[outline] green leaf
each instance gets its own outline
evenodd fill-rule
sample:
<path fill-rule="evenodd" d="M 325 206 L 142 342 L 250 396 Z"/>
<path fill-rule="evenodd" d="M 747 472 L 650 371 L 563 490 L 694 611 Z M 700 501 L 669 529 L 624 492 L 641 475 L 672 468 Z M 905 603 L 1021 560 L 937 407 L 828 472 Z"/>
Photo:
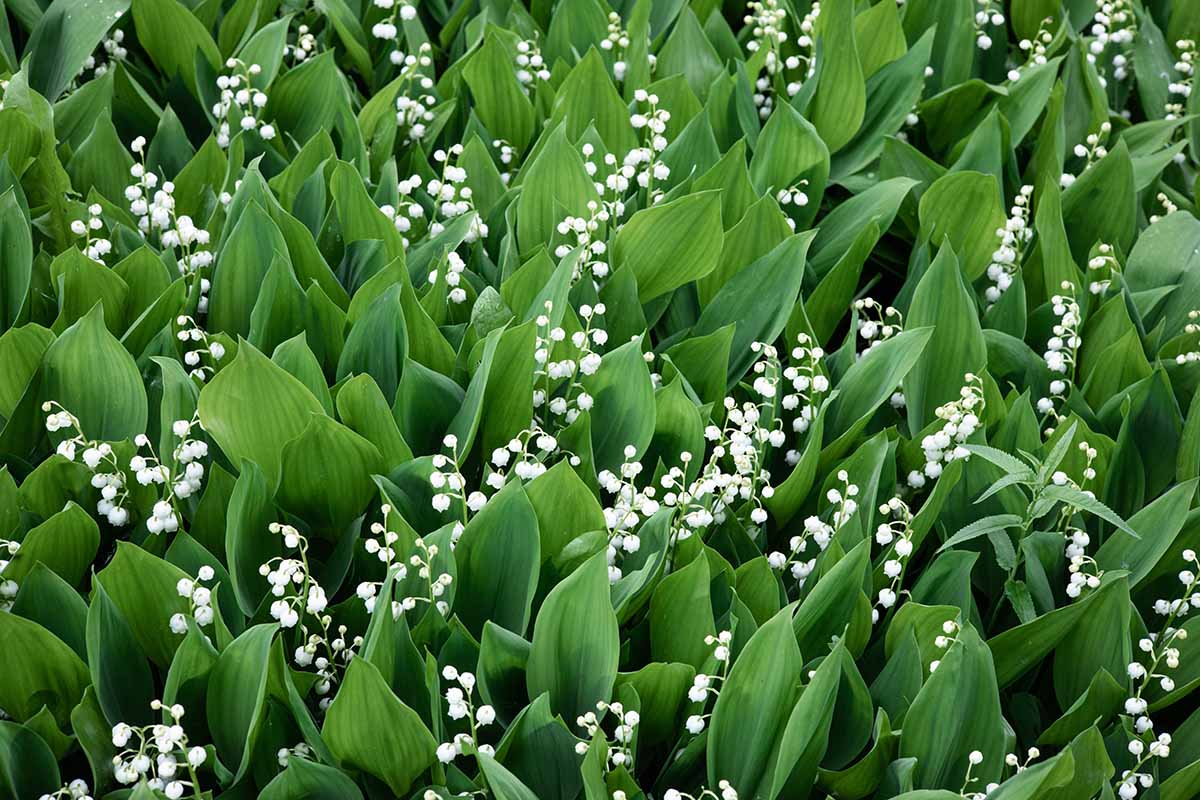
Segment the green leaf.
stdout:
<path fill-rule="evenodd" d="M 541 561 L 539 533 L 534 509 L 518 481 L 509 483 L 488 502 L 467 524 L 454 551 L 458 572 L 459 594 L 455 609 L 460 619 L 477 636 L 482 635 L 485 623 L 489 621 L 519 635 L 523 634 L 528 624 Z"/>
<path fill-rule="evenodd" d="M 69 501 L 64 509 L 27 532 L 21 542 L 21 548 L 3 570 L 4 579 L 21 583 L 38 562 L 43 564 L 72 586 L 80 585 L 96 555 L 100 542 L 100 533 L 96 522 L 77 504 Z"/>
<path fill-rule="evenodd" d="M 944 403 L 960 400 L 960 389 L 967 384 L 966 374 L 977 375 L 983 371 L 987 360 L 987 351 L 975 303 L 964 281 L 953 251 L 944 245 L 917 286 L 905 323 L 909 328 L 931 326 L 934 331 L 930 341 L 903 382 L 910 429 L 918 432 L 936 418 L 936 409 Z"/>
<path fill-rule="evenodd" d="M 595 711 L 597 701 L 609 701 L 616 676 L 619 639 L 617 620 L 609 599 L 608 571 L 604 552 L 590 558 L 550 591 L 537 614 L 526 675 L 530 698 L 549 691 L 551 706 L 555 712 L 572 721 L 588 711 Z"/>
<path fill-rule="evenodd" d="M 911 328 L 871 349 L 851 366 L 836 387 L 840 394 L 832 401 L 825 439 L 836 438 L 864 424 L 869 417 L 891 394 L 917 362 L 933 334 L 933 328 Z"/>
<path fill-rule="evenodd" d="M 854 3 L 850 0 L 828 0 L 822 6 L 819 27 L 820 35 L 819 42 L 823 55 L 820 61 L 817 89 L 811 104 L 811 113 L 814 125 L 828 146 L 830 153 L 835 153 L 851 140 L 863 121 L 866 107 L 866 85 L 856 46 L 854 24 Z"/>
<path fill-rule="evenodd" d="M 169 622 L 174 613 L 189 614 L 188 599 L 180 597 L 176 589 L 179 580 L 191 577 L 175 566 L 128 542 L 118 542 L 116 552 L 111 561 L 95 576 L 112 602 L 128 624 L 142 652 L 161 668 L 168 667 L 181 639 L 171 631 Z"/>
<path fill-rule="evenodd" d="M 110 726 L 120 722 L 148 724 L 151 720 L 152 714 L 150 704 L 156 695 L 149 664 L 124 616 L 108 596 L 101 584 L 97 583 L 93 592 L 87 618 L 87 654 L 92 683 L 99 703 Z"/>
<path fill-rule="evenodd" d="M 194 57 L 201 56 L 214 70 L 222 61 L 221 54 L 207 29 L 192 13 L 187 6 L 167 0 L 132 0 L 132 13 L 139 41 L 163 75 L 169 79 L 178 75 L 194 96 L 199 97 Z"/>
<path fill-rule="evenodd" d="M 655 426 L 655 403 L 653 387 L 647 365 L 643 357 L 640 339 L 624 344 L 606 354 L 594 375 L 584 377 L 582 381 L 585 391 L 594 398 L 594 406 L 590 412 L 592 421 L 592 444 L 598 469 L 617 470 L 626 459 L 624 452 L 626 447 L 633 447 L 636 455 L 640 455 L 651 442 Z"/>
<path fill-rule="evenodd" d="M 364 771 L 382 780 L 397 795 L 405 793 L 416 779 L 434 760 L 436 742 L 417 714 L 394 695 L 375 667 L 365 660 L 356 658 L 349 662 L 342 685 L 327 712 L 321 735 L 340 764 Z"/>
<path fill-rule="evenodd" d="M 999 187 L 994 176 L 972 171 L 951 172 L 935 181 L 922 195 L 919 206 L 922 235 L 934 246 L 942 249 L 944 240 L 961 256 L 961 270 L 967 281 L 972 281 L 984 274 L 998 246 L 996 230 L 1004 228 L 1006 220 Z"/>
<path fill-rule="evenodd" d="M 3 277 L 0 290 L 0 334 L 14 326 L 25 306 L 32 277 L 33 252 L 30 226 L 17 200 L 16 189 L 10 189 L 0 194 L 0 273 Z"/>
<path fill-rule="evenodd" d="M 54 0 L 45 11 L 33 31 L 26 47 L 30 85 L 50 101 L 56 100 L 81 71 L 85 60 L 100 43 L 112 26 L 130 8 L 130 0 L 97 0 L 91 3 L 78 0 Z"/>
<path fill-rule="evenodd" d="M 768 253 L 742 269 L 725 284 L 702 312 L 692 331 L 695 337 L 713 334 L 731 324 L 735 325 L 727 377 L 728 386 L 737 382 L 749 369 L 757 355 L 750 349 L 753 342 L 773 342 L 783 330 L 798 298 L 804 271 L 802 267 L 814 235 L 807 232 L 789 237 Z"/>
<path fill-rule="evenodd" d="M 222 369 L 200 392 L 198 410 L 201 423 L 226 455 L 237 464 L 246 458 L 260 465 L 272 490 L 278 485 L 284 446 L 304 432 L 313 414 L 324 414 L 321 405 L 307 388 L 247 342 L 242 342 L 233 361 Z M 269 408 L 271 413 L 259 413 Z"/>
<path fill-rule="evenodd" d="M 508 142 L 519 151 L 524 151 L 534 131 L 534 109 L 516 77 L 513 67 L 514 53 L 510 53 L 495 30 L 491 29 L 486 34 L 482 45 L 467 61 L 462 73 L 474 100 L 473 110 L 492 133 Z"/>
<path fill-rule="evenodd" d="M 589 216 L 587 202 L 599 200 L 594 186 L 585 169 L 581 155 L 566 138 L 565 126 L 561 125 L 543 134 L 544 142 L 520 174 L 522 190 L 516 202 L 516 236 L 521 253 L 531 254 L 539 245 L 548 245 L 556 233 L 556 226 L 568 216 Z M 535 187 L 528 192 L 525 187 Z"/>
<path fill-rule="evenodd" d="M 147 419 L 147 396 L 140 374 L 132 357 L 108 331 L 104 323 L 104 314 L 98 302 L 88 313 L 72 325 L 47 349 L 43 364 L 42 398 L 59 404 L 78 419 L 85 436 L 102 441 L 118 441 L 130 439 L 145 431 Z"/>
<path fill-rule="evenodd" d="M 717 699 L 708 732 L 706 759 L 709 785 L 716 784 L 720 780 L 728 780 L 742 797 L 770 797 L 775 794 L 761 785 L 771 786 L 775 779 L 771 769 L 773 754 L 785 736 L 801 675 L 802 658 L 791 625 L 792 606 L 787 606 L 755 632 L 733 665 Z"/>
<path fill-rule="evenodd" d="M 629 268 L 637 279 L 639 300 L 645 302 L 705 276 L 716 267 L 723 239 L 720 197 L 716 190 L 692 194 L 639 211 L 618 231 L 613 246 L 613 264 L 616 269 Z"/>
<path fill-rule="evenodd" d="M 920 785 L 932 787 L 961 787 L 967 768 L 969 751 L 978 750 L 984 754 L 984 761 L 972 769 L 972 776 L 984 781 L 993 781 L 1000 775 L 1003 765 L 1004 735 L 996 676 L 990 652 L 973 628 L 965 625 L 926 681 L 905 716 L 899 751 L 900 756 L 917 758 L 915 781 Z"/>
<path fill-rule="evenodd" d="M 72 708 L 78 703 L 90 681 L 87 666 L 69 647 L 42 626 L 10 613 L 0 613 L 0 636 L 6 644 L 0 653 L 0 669 L 6 678 L 0 682 L 0 704 L 17 721 L 27 720 L 47 705 L 60 725 L 64 727 Z"/>

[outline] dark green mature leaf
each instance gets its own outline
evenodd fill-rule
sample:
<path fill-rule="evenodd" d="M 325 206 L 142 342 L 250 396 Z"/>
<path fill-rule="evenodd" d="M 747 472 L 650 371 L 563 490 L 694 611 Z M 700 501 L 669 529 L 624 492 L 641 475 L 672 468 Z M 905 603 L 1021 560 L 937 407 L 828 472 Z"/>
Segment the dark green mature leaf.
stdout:
<path fill-rule="evenodd" d="M 990 652 L 973 628 L 967 625 L 957 634 L 957 638 L 925 683 L 906 715 L 899 753 L 917 758 L 915 782 L 926 787 L 961 786 L 968 766 L 967 753 L 976 749 L 984 754 L 984 762 L 972 769 L 972 775 L 986 781 L 995 780 L 1002 768 L 1004 740 L 996 677 Z"/>
<path fill-rule="evenodd" d="M 0 275 L 4 275 L 0 296 L 0 332 L 7 330 L 16 323 L 26 302 L 26 296 L 31 282 L 33 254 L 30 226 L 20 206 L 14 188 L 0 194 Z"/>
<path fill-rule="evenodd" d="M 65 723 L 71 710 L 80 699 L 89 683 L 87 666 L 69 647 L 43 627 L 36 623 L 9 613 L 0 613 L 0 633 L 5 643 L 0 661 L 5 680 L 0 683 L 0 703 L 15 720 L 24 721 L 35 715 L 43 706 L 48 706 L 60 725 Z"/>
<path fill-rule="evenodd" d="M 541 556 L 537 516 L 519 482 L 512 482 L 494 496 L 466 526 L 454 553 L 458 569 L 458 590 L 461 595 L 455 609 L 462 620 L 477 636 L 482 634 L 485 622 L 490 621 L 519 635 L 523 635 L 529 621 L 531 605 L 536 587 Z"/>
<path fill-rule="evenodd" d="M 772 769 L 773 753 L 782 746 L 800 680 L 801 653 L 791 629 L 792 606 L 788 606 L 755 632 L 732 668 L 715 705 L 707 741 L 707 758 L 709 783 L 727 780 L 739 790 L 739 796 L 766 797 L 775 795 L 773 790 L 760 788 L 764 781 L 770 788 L 776 779 Z"/>
<path fill-rule="evenodd" d="M 604 554 L 600 553 L 588 559 L 549 593 L 536 618 L 526 675 L 530 698 L 549 691 L 552 709 L 567 719 L 574 720 L 577 716 L 595 710 L 596 702 L 609 700 L 616 675 L 619 638 L 617 621 L 609 599 L 608 572 Z"/>
<path fill-rule="evenodd" d="M 909 327 L 932 327 L 934 331 L 930 342 L 922 352 L 915 366 L 905 377 L 903 383 L 911 431 L 920 431 L 935 418 L 936 409 L 943 404 L 960 399 L 960 389 L 968 384 L 967 375 L 978 376 L 986 364 L 987 352 L 975 304 L 960 271 L 958 261 L 949 247 L 943 246 L 916 288 L 906 321 Z M 922 202 L 932 194 L 932 188 Z"/>

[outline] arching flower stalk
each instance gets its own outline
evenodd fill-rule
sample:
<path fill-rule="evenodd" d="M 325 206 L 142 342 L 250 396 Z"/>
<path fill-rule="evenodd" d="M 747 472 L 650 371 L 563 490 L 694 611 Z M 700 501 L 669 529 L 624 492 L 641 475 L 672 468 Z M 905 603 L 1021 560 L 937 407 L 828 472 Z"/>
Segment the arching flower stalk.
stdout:
<path fill-rule="evenodd" d="M 687 731 L 693 735 L 698 735 L 705 729 L 708 720 L 711 716 L 711 712 L 705 713 L 710 698 L 714 700 L 718 697 L 728 675 L 732 658 L 731 650 L 732 638 L 732 632 L 727 630 L 705 637 L 705 643 L 713 647 L 712 658 L 718 666 L 718 674 L 696 674 L 692 686 L 688 691 L 688 699 L 695 704 L 700 704 L 699 712 L 688 717 L 685 724 Z"/>

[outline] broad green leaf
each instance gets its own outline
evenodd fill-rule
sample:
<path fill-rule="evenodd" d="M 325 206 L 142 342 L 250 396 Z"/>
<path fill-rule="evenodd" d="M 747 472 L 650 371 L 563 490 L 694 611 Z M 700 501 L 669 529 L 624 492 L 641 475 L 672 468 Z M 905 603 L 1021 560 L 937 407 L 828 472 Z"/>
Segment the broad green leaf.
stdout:
<path fill-rule="evenodd" d="M 550 591 L 537 614 L 526 673 L 528 690 L 532 698 L 549 691 L 552 709 L 566 719 L 575 720 L 579 715 L 595 710 L 597 701 L 609 701 L 616 675 L 619 640 L 617 620 L 609 599 L 608 569 L 603 552 L 589 559 Z"/>
<path fill-rule="evenodd" d="M 242 342 L 233 361 L 222 369 L 200 392 L 198 410 L 201 423 L 226 455 L 236 464 L 247 458 L 261 466 L 270 487 L 278 486 L 284 446 L 304 432 L 312 415 L 324 413 L 320 404 L 307 388 L 247 342 Z"/>
<path fill-rule="evenodd" d="M 616 269 L 629 268 L 637 279 L 639 299 L 645 302 L 690 282 L 704 277 L 716 267 L 723 237 L 720 198 L 716 191 L 693 194 L 637 212 L 619 231 L 613 244 L 613 264 Z"/>

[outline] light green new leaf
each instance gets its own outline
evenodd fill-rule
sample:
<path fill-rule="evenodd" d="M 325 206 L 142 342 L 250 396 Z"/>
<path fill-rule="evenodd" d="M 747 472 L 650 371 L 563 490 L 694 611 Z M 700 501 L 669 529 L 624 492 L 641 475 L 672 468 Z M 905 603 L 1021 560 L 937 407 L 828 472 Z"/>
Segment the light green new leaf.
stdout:
<path fill-rule="evenodd" d="M 941 248 L 946 240 L 961 259 L 961 269 L 967 281 L 973 281 L 985 272 L 998 245 L 996 231 L 1004 227 L 1006 218 L 999 187 L 994 176 L 976 172 L 951 172 L 935 181 L 921 197 L 919 212 L 922 234 L 932 246 Z"/>
<path fill-rule="evenodd" d="M 972 776 L 982 781 L 994 781 L 1002 771 L 1005 740 L 996 676 L 990 652 L 973 628 L 968 625 L 960 630 L 955 641 L 940 660 L 939 666 L 930 675 L 905 716 L 899 751 L 902 757 L 915 757 L 917 761 L 915 780 L 917 785 L 932 788 L 961 787 L 968 766 L 968 754 L 975 749 L 984 753 L 984 761 L 972 768 Z"/>

